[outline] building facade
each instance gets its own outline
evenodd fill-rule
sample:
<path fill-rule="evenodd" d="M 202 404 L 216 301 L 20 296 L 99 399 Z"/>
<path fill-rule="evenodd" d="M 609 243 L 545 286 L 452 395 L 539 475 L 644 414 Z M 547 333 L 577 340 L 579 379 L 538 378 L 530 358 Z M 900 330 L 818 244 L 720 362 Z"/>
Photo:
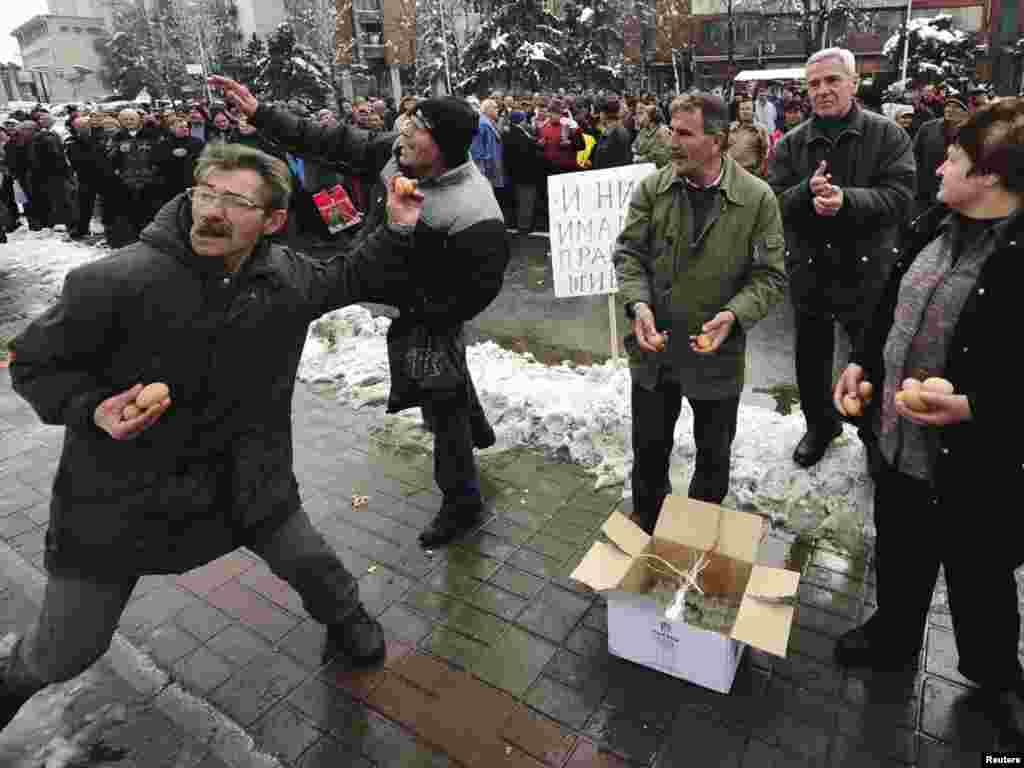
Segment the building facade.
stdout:
<path fill-rule="evenodd" d="M 401 98 L 402 92 L 401 70 L 412 66 L 415 60 L 416 0 L 340 0 L 339 7 L 337 37 L 337 62 L 349 71 L 349 77 L 342 79 L 346 97 L 391 95 L 397 100 Z"/>
<path fill-rule="evenodd" d="M 19 86 L 24 96 L 51 103 L 93 100 L 108 95 L 107 89 L 100 83 L 97 74 L 100 68 L 100 60 L 94 46 L 94 41 L 107 34 L 105 17 L 95 15 L 73 15 L 61 13 L 37 15 L 11 32 L 18 41 L 22 59 Z M 72 10 L 93 11 L 90 0 L 50 0 L 51 10 Z"/>

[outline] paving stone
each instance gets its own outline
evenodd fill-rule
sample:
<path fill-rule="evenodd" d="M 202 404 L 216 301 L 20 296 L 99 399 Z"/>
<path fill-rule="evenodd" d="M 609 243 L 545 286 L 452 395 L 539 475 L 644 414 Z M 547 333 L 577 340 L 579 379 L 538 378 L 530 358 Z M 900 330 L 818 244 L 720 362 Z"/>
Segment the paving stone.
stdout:
<path fill-rule="evenodd" d="M 487 648 L 486 644 L 462 634 L 451 627 L 439 626 L 420 644 L 424 649 L 434 654 L 450 661 L 463 669 L 469 669 L 476 664 L 483 655 Z"/>
<path fill-rule="evenodd" d="M 538 677 L 557 651 L 556 646 L 517 627 L 511 627 L 495 644 L 481 653 L 469 666 L 469 670 L 482 679 L 516 696 L 522 696 Z"/>
<path fill-rule="evenodd" d="M 300 757 L 296 763 L 296 768 L 338 768 L 342 766 L 349 768 L 372 768 L 371 763 L 352 749 L 331 737 L 325 735 L 305 752 Z"/>
<path fill-rule="evenodd" d="M 872 755 L 877 759 L 913 765 L 917 759 L 917 734 L 911 729 L 905 729 L 891 726 L 887 727 L 877 726 L 860 731 L 855 737 L 844 733 L 836 733 L 833 740 L 833 755 L 832 764 L 841 764 L 864 759 L 868 755 Z"/>
<path fill-rule="evenodd" d="M 922 698 L 921 731 L 937 739 L 954 744 L 958 749 L 976 751 L 992 749 L 998 737 L 998 729 L 993 721 L 992 714 L 982 697 L 966 688 L 937 678 L 927 678 L 924 683 Z"/>
<path fill-rule="evenodd" d="M 817 761 L 808 761 L 803 755 L 789 751 L 782 747 L 769 745 L 757 740 L 750 740 L 747 745 L 742 764 L 743 768 L 817 768 L 823 764 Z"/>
<path fill-rule="evenodd" d="M 503 565 L 490 579 L 491 583 L 516 594 L 523 598 L 528 600 L 532 598 L 543 588 L 546 583 L 544 579 L 508 565 Z"/>
<path fill-rule="evenodd" d="M 209 698 L 243 726 L 248 726 L 277 702 L 286 696 L 306 678 L 307 672 L 285 656 L 279 654 L 259 657 L 235 672 L 225 683 L 214 690 Z"/>
<path fill-rule="evenodd" d="M 949 745 L 930 740 L 925 737 L 921 737 L 919 745 L 919 756 L 916 768 L 976 768 L 980 765 L 978 751 L 961 751 Z"/>
<path fill-rule="evenodd" d="M 570 650 L 585 656 L 608 655 L 608 642 L 606 633 L 597 631 L 581 625 L 574 629 L 564 645 Z"/>
<path fill-rule="evenodd" d="M 459 599 L 448 594 L 444 594 L 419 587 L 414 587 L 403 599 L 404 604 L 435 621 L 443 623 L 456 608 L 462 604 Z"/>
<path fill-rule="evenodd" d="M 165 665 L 169 665 L 196 649 L 199 645 L 200 641 L 174 624 L 165 624 L 156 628 L 147 640 L 143 648 L 149 652 L 156 660 Z"/>
<path fill-rule="evenodd" d="M 279 757 L 290 762 L 295 760 L 319 739 L 320 733 L 313 722 L 299 710 L 290 706 L 285 701 L 275 706 L 249 727 L 249 731 L 259 748 L 265 752 Z"/>
<path fill-rule="evenodd" d="M 175 615 L 174 622 L 201 641 L 204 641 L 221 631 L 232 623 L 232 619 L 222 612 L 202 600 L 197 600 L 187 605 Z"/>
<path fill-rule="evenodd" d="M 912 669 L 898 670 L 850 670 L 840 690 L 840 703 L 837 722 L 840 729 L 854 735 L 863 728 L 887 725 L 911 729 L 915 728 L 918 721 L 924 675 Z"/>
<path fill-rule="evenodd" d="M 178 659 L 172 666 L 174 676 L 188 686 L 202 694 L 209 692 L 226 681 L 233 671 L 232 666 L 216 654 L 204 647 L 200 646 L 191 652 Z"/>
<path fill-rule="evenodd" d="M 656 768 L 672 768 L 685 765 L 710 766 L 717 768 L 740 768 L 745 748 L 746 734 L 710 719 L 692 713 L 680 714 L 667 737 L 655 764 Z"/>
<path fill-rule="evenodd" d="M 505 741 L 518 747 L 528 754 L 555 768 L 560 768 L 575 747 L 576 737 L 552 720 L 539 715 L 524 707 L 518 706 L 502 726 L 500 735 Z"/>
<path fill-rule="evenodd" d="M 773 669 L 775 674 L 792 682 L 796 685 L 813 691 L 830 695 L 836 692 L 840 685 L 842 674 L 839 668 L 831 664 L 827 665 L 809 657 L 802 655 L 791 650 L 785 658 L 775 658 Z"/>
<path fill-rule="evenodd" d="M 275 642 L 299 623 L 299 618 L 285 611 L 258 593 L 244 586 L 236 580 L 232 580 L 211 591 L 207 597 L 211 605 L 220 609 L 263 637 L 270 642 Z"/>
<path fill-rule="evenodd" d="M 517 619 L 517 623 L 558 643 L 563 642 L 577 625 L 590 606 L 590 601 L 554 586 L 549 586 L 546 590 L 533 600 Z"/>
<path fill-rule="evenodd" d="M 37 525 L 37 526 L 18 535 L 8 539 L 8 544 L 24 558 L 29 558 L 45 551 L 45 543 L 46 525 Z"/>
<path fill-rule="evenodd" d="M 571 688 L 549 678 L 541 677 L 534 683 L 526 694 L 525 701 L 528 705 L 575 730 L 581 730 L 589 718 L 600 705 L 600 696 L 588 691 Z"/>
<path fill-rule="evenodd" d="M 236 552 L 221 557 L 177 577 L 177 584 L 198 595 L 205 597 L 212 591 L 255 566 L 252 560 Z"/>
<path fill-rule="evenodd" d="M 119 626 L 124 634 L 131 639 L 138 641 L 144 640 L 154 628 L 168 620 L 196 599 L 192 594 L 168 585 L 128 604 L 120 619 Z"/>
<path fill-rule="evenodd" d="M 603 706 L 620 712 L 638 723 L 660 729 L 667 728 L 681 707 L 681 699 L 684 690 L 689 684 L 679 679 L 613 656 L 609 659 L 607 675 L 608 683 Z"/>
<path fill-rule="evenodd" d="M 322 678 L 315 677 L 306 680 L 297 688 L 288 695 L 286 701 L 294 707 L 303 712 L 323 729 L 339 735 L 350 733 L 352 720 L 361 716 L 353 710 L 362 705 L 345 691 Z"/>
<path fill-rule="evenodd" d="M 474 638 L 485 644 L 493 644 L 508 630 L 511 625 L 502 619 L 473 607 L 466 603 L 460 602 L 451 609 L 443 623 L 470 637 Z"/>
<path fill-rule="evenodd" d="M 626 713 L 616 709 L 601 706 L 597 709 L 589 719 L 584 730 L 585 735 L 597 742 L 602 750 L 612 751 L 632 762 L 648 766 L 658 753 L 664 740 L 664 732 L 650 724 L 636 721 Z"/>
<path fill-rule="evenodd" d="M 367 757 L 379 766 L 423 766 L 423 768 L 448 765 L 448 760 L 425 745 L 417 741 L 413 735 L 367 709 L 364 722 L 358 735 L 360 748 Z"/>
<path fill-rule="evenodd" d="M 384 569 L 378 569 L 371 573 L 366 573 L 359 580 L 359 598 L 370 614 L 377 617 L 406 593 L 412 584 L 412 581 L 392 571 Z"/>
<path fill-rule="evenodd" d="M 325 626 L 312 619 L 308 619 L 284 636 L 275 647 L 282 650 L 301 666 L 309 670 L 319 669 L 322 665 L 321 659 L 326 639 L 327 630 Z"/>
<path fill-rule="evenodd" d="M 827 589 L 808 583 L 801 583 L 798 592 L 798 598 L 800 602 L 855 621 L 860 614 L 863 602 L 860 596 L 852 596 L 840 591 Z"/>
<path fill-rule="evenodd" d="M 379 620 L 386 630 L 402 640 L 417 644 L 432 632 L 434 625 L 432 621 L 401 604 L 394 604 L 379 616 Z"/>
<path fill-rule="evenodd" d="M 258 656 L 265 656 L 273 650 L 270 642 L 239 624 L 231 624 L 219 633 L 208 639 L 206 643 L 207 647 L 236 667 L 243 667 Z"/>
<path fill-rule="evenodd" d="M 518 596 L 497 587 L 482 582 L 477 589 L 470 593 L 466 599 L 475 607 L 487 612 L 495 614 L 503 619 L 510 620 L 514 619 L 523 609 L 527 605 L 527 601 Z"/>
<path fill-rule="evenodd" d="M 308 618 L 308 614 L 298 593 L 285 581 L 273 573 L 267 565 L 261 563 L 247 570 L 239 576 L 239 582 L 250 588 L 269 600 L 279 607 L 300 618 Z"/>
<path fill-rule="evenodd" d="M 602 699 L 609 683 L 609 668 L 612 662 L 612 657 L 598 655 L 585 657 L 563 648 L 553 656 L 544 669 L 544 675 L 578 690 L 591 689 Z"/>
<path fill-rule="evenodd" d="M 835 638 L 855 627 L 858 621 L 844 617 L 804 604 L 799 604 L 794 613 L 794 624 Z"/>
<path fill-rule="evenodd" d="M 540 553 L 560 562 L 564 562 L 578 549 L 578 544 L 567 542 L 559 538 L 554 537 L 547 529 L 547 524 L 532 537 L 523 544 L 524 548 Z"/>
<path fill-rule="evenodd" d="M 398 640 L 385 633 L 386 651 L 383 665 L 362 668 L 353 666 L 344 656 L 338 656 L 318 673 L 321 678 L 340 688 L 358 700 L 365 702 L 373 691 L 385 678 L 387 670 L 391 668 L 402 658 L 413 650 L 413 646 Z"/>
<path fill-rule="evenodd" d="M 0 538 L 7 540 L 11 539 L 27 532 L 36 529 L 39 524 L 27 515 L 19 511 L 10 510 L 6 516 L 0 518 Z"/>
<path fill-rule="evenodd" d="M 488 533 L 497 536 L 510 544 L 514 548 L 519 546 L 532 535 L 531 529 L 516 524 L 506 518 L 500 518 L 496 517 L 490 521 L 485 525 L 483 530 Z"/>
<path fill-rule="evenodd" d="M 574 751 L 564 768 L 625 768 L 628 764 L 617 754 L 599 749 L 598 745 L 589 739 L 579 738 Z"/>

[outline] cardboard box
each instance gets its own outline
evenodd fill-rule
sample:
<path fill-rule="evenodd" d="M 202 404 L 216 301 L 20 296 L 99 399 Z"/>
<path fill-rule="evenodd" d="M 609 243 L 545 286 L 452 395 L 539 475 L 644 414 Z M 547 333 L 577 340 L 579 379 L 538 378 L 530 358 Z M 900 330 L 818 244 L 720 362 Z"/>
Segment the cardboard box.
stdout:
<path fill-rule="evenodd" d="M 602 529 L 612 544 L 596 541 L 572 574 L 573 579 L 607 594 L 609 649 L 612 654 L 726 694 L 730 689 L 746 644 L 785 658 L 794 611 L 794 605 L 770 601 L 796 598 L 800 576 L 799 572 L 757 565 L 756 558 L 767 522 L 761 517 L 678 496 L 666 497 L 653 537 L 619 512 L 613 513 Z M 641 553 L 658 555 L 685 572 L 703 552 L 715 547 L 708 566 L 697 580 L 705 594 L 739 603 L 738 613 L 727 634 L 665 619 L 664 609 L 649 593 L 658 577 Z"/>

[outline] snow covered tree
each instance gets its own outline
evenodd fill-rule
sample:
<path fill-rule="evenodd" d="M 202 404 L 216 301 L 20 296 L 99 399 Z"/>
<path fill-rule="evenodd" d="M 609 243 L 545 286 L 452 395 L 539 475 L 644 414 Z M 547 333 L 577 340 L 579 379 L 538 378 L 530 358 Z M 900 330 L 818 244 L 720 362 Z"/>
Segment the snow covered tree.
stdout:
<path fill-rule="evenodd" d="M 952 16 L 942 14 L 929 18 L 912 19 L 908 26 L 909 46 L 907 77 L 911 81 L 932 83 L 943 82 L 963 91 L 974 78 L 976 53 L 974 35 L 954 28 Z M 901 71 L 904 46 L 904 29 L 892 35 L 883 47 L 883 54 L 889 58 L 892 68 L 896 71 Z"/>
<path fill-rule="evenodd" d="M 513 0 L 496 6 L 468 41 L 460 66 L 465 74 L 458 82 L 457 89 L 466 92 L 485 89 L 496 83 L 507 86 L 513 90 L 539 90 L 560 82 L 567 61 L 563 48 L 567 39 L 567 31 L 560 29 L 561 21 L 536 0 Z"/>
<path fill-rule="evenodd" d="M 328 69 L 330 82 L 334 83 L 336 79 L 335 52 L 335 38 L 338 18 L 338 4 L 333 0 L 283 0 L 286 19 L 294 31 L 297 43 L 310 49 L 320 61 L 324 62 Z"/>
<path fill-rule="evenodd" d="M 297 42 L 294 30 L 288 22 L 282 22 L 267 39 L 267 53 L 252 82 L 259 99 L 282 100 L 296 98 L 304 98 L 315 105 L 334 104 L 334 88 L 330 78 L 330 68 L 307 47 Z"/>
<path fill-rule="evenodd" d="M 149 28 L 152 44 L 153 59 L 149 62 L 160 83 L 158 93 L 175 99 L 184 98 L 185 90 L 194 84 L 194 78 L 186 72 L 186 64 L 191 63 L 194 56 L 196 44 L 190 32 L 181 7 L 171 0 L 160 0 L 155 4 L 149 19 Z"/>
<path fill-rule="evenodd" d="M 95 38 L 94 46 L 100 58 L 101 66 L 98 74 L 101 82 L 122 98 L 133 98 L 144 88 L 155 94 L 162 91 L 161 77 L 157 69 L 153 66 L 156 58 L 148 21 L 144 12 L 135 4 L 116 0 L 112 4 L 112 35 Z"/>
<path fill-rule="evenodd" d="M 564 22 L 560 25 L 563 35 L 560 41 L 565 62 L 563 85 L 576 90 L 593 87 L 604 88 L 620 88 L 623 74 L 623 24 L 620 10 L 607 0 L 593 0 L 589 2 L 567 1 L 564 6 Z"/>
<path fill-rule="evenodd" d="M 416 0 L 415 51 L 415 89 L 422 93 L 431 93 L 438 84 L 445 88 L 447 73 L 450 73 L 452 90 L 463 80 L 459 44 L 455 31 L 456 2 L 452 0 Z"/>

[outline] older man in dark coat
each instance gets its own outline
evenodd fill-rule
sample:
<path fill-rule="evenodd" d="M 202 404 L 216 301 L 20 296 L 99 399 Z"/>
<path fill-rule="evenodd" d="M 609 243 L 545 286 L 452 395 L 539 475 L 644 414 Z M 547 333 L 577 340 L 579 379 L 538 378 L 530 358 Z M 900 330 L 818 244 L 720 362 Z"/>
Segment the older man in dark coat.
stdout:
<path fill-rule="evenodd" d="M 786 234 L 786 262 L 795 314 L 797 382 L 807 430 L 793 453 L 794 462 L 807 468 L 821 459 L 841 427 L 831 401 L 836 322 L 854 339 L 873 310 L 897 256 L 901 227 L 906 221 L 914 192 L 915 166 L 910 138 L 894 121 L 860 107 L 853 98 L 859 81 L 852 52 L 832 47 L 814 54 L 807 62 L 806 75 L 814 116 L 778 140 L 770 162 L 768 181 L 778 195 Z"/>
<path fill-rule="evenodd" d="M 291 177 L 282 161 L 245 146 L 220 144 L 207 149 L 196 168 L 197 187 L 165 205 L 137 243 L 69 273 L 59 301 L 11 343 L 13 388 L 30 402 L 45 423 L 66 426 L 63 450 L 54 485 L 45 557 L 49 579 L 40 616 L 0 665 L 0 726 L 8 722 L 33 691 L 79 674 L 105 651 L 138 578 L 145 573 L 181 573 L 244 545 L 263 557 L 274 572 L 297 589 L 310 616 L 328 627 L 325 657 L 342 651 L 357 665 L 378 662 L 385 652 L 382 630 L 358 602 L 356 582 L 304 513 L 292 467 L 291 404 L 295 378 L 309 322 L 327 311 L 358 301 L 384 301 L 407 282 L 413 231 L 423 197 L 388 194 L 388 219 L 351 251 L 321 264 L 265 241 L 286 222 Z M 137 382 L 163 382 L 170 394 L 139 415 L 125 411 L 142 389 Z"/>

